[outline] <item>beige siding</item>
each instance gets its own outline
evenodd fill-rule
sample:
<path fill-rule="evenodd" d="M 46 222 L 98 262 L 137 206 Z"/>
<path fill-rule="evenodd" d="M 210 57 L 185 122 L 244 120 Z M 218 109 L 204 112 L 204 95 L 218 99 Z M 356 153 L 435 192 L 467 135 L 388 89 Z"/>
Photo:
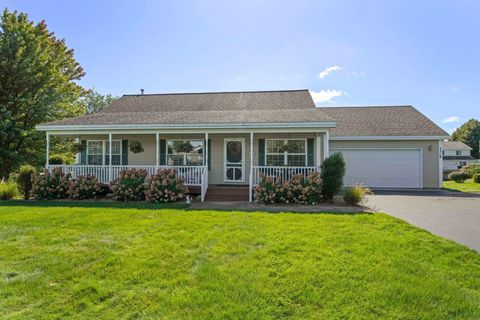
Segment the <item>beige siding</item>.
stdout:
<path fill-rule="evenodd" d="M 353 148 L 421 148 L 423 151 L 422 155 L 423 157 L 423 184 L 424 188 L 439 188 L 439 181 L 440 177 L 439 168 L 440 161 L 438 140 L 427 140 L 423 141 L 330 141 L 330 149 Z"/>

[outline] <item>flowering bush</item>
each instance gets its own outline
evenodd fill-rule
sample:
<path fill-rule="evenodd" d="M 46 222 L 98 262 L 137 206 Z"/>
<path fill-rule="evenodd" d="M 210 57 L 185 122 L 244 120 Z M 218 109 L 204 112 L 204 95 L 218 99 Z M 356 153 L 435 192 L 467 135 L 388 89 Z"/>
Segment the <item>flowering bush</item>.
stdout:
<path fill-rule="evenodd" d="M 56 168 L 50 173 L 47 169 L 43 173 L 39 173 L 32 176 L 32 187 L 31 194 L 36 200 L 52 199 L 67 198 L 67 192 L 71 175 L 70 173 L 66 174 L 63 173 L 61 168 Z"/>
<path fill-rule="evenodd" d="M 142 169 L 127 169 L 121 171 L 118 178 L 111 182 L 111 189 L 113 194 L 113 198 L 117 200 L 124 201 L 136 201 L 143 200 L 145 196 L 144 192 L 145 190 L 145 180 L 148 174 L 146 170 Z"/>
<path fill-rule="evenodd" d="M 70 180 L 67 192 L 68 197 L 74 199 L 86 199 L 95 198 L 100 195 L 101 191 L 102 191 L 101 186 L 98 182 L 96 177 L 92 175 L 88 175 L 84 176 L 78 176 L 76 180 Z"/>
<path fill-rule="evenodd" d="M 274 179 L 273 177 L 266 176 L 262 174 L 260 177 L 260 183 L 256 186 L 254 188 L 255 201 L 258 202 L 267 204 L 280 203 L 315 204 L 319 202 L 321 198 L 321 188 L 322 180 L 319 173 L 313 172 L 308 175 L 306 179 L 301 175 L 295 175 L 288 181 L 283 181 L 279 178 Z"/>
<path fill-rule="evenodd" d="M 160 169 L 157 173 L 150 178 L 148 186 L 145 191 L 145 196 L 147 201 L 154 202 L 173 202 L 184 198 L 186 193 L 188 193 L 188 188 L 184 185 L 183 180 L 176 175 L 176 170 L 172 169 Z"/>

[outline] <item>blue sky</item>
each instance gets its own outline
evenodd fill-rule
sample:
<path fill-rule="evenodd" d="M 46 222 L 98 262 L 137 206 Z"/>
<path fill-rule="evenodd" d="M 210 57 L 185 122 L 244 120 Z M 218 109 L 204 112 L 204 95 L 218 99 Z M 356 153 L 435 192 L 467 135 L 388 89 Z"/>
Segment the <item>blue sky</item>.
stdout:
<path fill-rule="evenodd" d="M 406 0 L 390 1 L 333 1 L 273 1 L 253 0 L 231 1 L 95 1 L 7 0 L 0 3 L 10 9 L 26 12 L 33 21 L 45 19 L 50 30 L 66 40 L 67 45 L 75 50 L 75 56 L 87 73 L 81 83 L 85 87 L 112 94 L 136 93 L 143 87 L 147 93 L 288 89 L 309 88 L 319 106 L 355 105 L 385 105 L 412 104 L 449 132 L 471 117 L 480 118 L 480 1 L 410 1 Z"/>

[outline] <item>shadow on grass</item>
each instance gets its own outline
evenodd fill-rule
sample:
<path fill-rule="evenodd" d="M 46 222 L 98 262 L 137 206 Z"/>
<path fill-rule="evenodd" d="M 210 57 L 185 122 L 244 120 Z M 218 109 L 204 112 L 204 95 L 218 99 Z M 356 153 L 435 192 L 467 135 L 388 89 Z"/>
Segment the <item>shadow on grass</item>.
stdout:
<path fill-rule="evenodd" d="M 207 210 L 211 212 L 247 212 L 251 213 L 258 212 L 275 214 L 280 213 L 309 214 L 323 214 L 346 215 L 358 215 L 373 214 L 373 211 L 367 207 L 353 207 L 331 206 L 298 206 L 294 205 L 288 206 L 271 206 L 250 204 L 245 202 L 239 203 L 229 203 L 196 203 L 185 210 L 188 211 L 200 211 Z"/>
<path fill-rule="evenodd" d="M 139 209 L 184 209 L 188 207 L 188 205 L 182 202 L 170 203 L 160 203 L 138 202 L 104 201 L 91 201 L 85 200 L 81 201 L 57 200 L 46 200 L 42 201 L 32 200 L 9 200 L 5 201 L 0 201 L 0 207 L 20 206 L 43 207 L 70 207 L 93 208 L 116 208 Z"/>

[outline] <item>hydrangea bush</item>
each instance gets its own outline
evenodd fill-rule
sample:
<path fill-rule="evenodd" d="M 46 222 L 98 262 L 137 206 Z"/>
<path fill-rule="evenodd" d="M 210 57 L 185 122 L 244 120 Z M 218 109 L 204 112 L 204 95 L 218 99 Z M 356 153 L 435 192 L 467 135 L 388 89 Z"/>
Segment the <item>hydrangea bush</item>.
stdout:
<path fill-rule="evenodd" d="M 156 174 L 152 176 L 149 180 L 148 186 L 145 191 L 145 196 L 147 201 L 154 202 L 172 202 L 177 201 L 184 198 L 186 193 L 188 193 L 188 188 L 184 184 L 183 179 L 179 178 L 176 173 L 176 170 L 172 168 L 168 169 L 159 169 Z"/>
<path fill-rule="evenodd" d="M 79 176 L 74 180 L 69 181 L 69 187 L 67 191 L 69 198 L 74 199 L 88 199 L 95 198 L 101 195 L 102 187 L 95 176 L 91 175 L 84 176 Z"/>
<path fill-rule="evenodd" d="M 147 171 L 143 169 L 134 169 L 129 169 L 123 170 L 119 173 L 119 177 L 111 182 L 111 190 L 113 194 L 113 198 L 117 200 L 124 201 L 139 201 L 145 199 L 145 192 L 146 178 L 148 175 Z"/>
<path fill-rule="evenodd" d="M 50 173 L 47 169 L 42 173 L 38 173 L 32 176 L 32 186 L 31 195 L 37 200 L 55 199 L 66 198 L 67 196 L 67 192 L 71 175 L 70 173 L 66 174 L 63 173 L 61 168 L 56 168 Z"/>
<path fill-rule="evenodd" d="M 315 172 L 311 172 L 305 179 L 302 175 L 296 175 L 287 181 L 282 181 L 279 177 L 275 178 L 261 174 L 260 179 L 260 183 L 254 187 L 254 194 L 256 202 L 268 204 L 279 203 L 315 204 L 321 201 L 321 190 L 322 180 L 319 173 Z"/>

